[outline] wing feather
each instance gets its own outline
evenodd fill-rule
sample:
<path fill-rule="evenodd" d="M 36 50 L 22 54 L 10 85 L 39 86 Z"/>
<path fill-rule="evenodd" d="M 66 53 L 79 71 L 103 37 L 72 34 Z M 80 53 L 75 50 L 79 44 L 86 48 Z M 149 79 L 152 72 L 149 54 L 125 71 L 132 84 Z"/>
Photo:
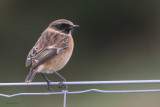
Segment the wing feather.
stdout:
<path fill-rule="evenodd" d="M 53 33 L 53 30 L 52 32 L 46 29 L 42 34 L 40 38 L 38 40 L 35 45 L 31 50 L 28 55 L 28 56 L 26 60 L 26 66 L 29 66 L 32 62 L 32 69 L 33 69 L 39 65 L 40 64 L 41 64 L 46 60 L 57 55 L 62 53 L 69 48 L 69 39 L 67 35 L 62 35 L 57 33 Z"/>

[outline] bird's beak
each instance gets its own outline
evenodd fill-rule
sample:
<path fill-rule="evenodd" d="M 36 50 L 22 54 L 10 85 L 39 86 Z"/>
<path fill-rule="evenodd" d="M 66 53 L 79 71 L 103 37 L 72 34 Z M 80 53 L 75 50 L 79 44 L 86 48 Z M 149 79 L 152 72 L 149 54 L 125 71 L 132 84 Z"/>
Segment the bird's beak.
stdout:
<path fill-rule="evenodd" d="M 69 27 L 71 28 L 70 29 L 81 27 L 78 25 L 73 25 Z"/>

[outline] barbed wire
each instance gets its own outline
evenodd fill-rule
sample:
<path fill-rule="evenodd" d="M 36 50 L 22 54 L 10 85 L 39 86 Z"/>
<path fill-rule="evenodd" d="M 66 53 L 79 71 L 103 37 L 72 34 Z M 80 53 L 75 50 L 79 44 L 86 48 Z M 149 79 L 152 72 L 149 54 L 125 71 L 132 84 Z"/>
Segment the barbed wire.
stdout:
<path fill-rule="evenodd" d="M 67 95 L 70 94 L 79 94 L 89 92 L 95 91 L 93 92 L 108 93 L 138 93 L 155 92 L 160 92 L 160 89 L 156 89 L 140 90 L 108 90 L 92 89 L 87 89 L 89 90 L 77 91 L 73 91 L 63 90 L 60 92 L 53 92 L 37 93 L 19 93 L 10 95 L 4 94 L 0 94 L 0 96 L 4 97 L 8 97 L 8 98 L 17 96 L 28 95 L 51 95 L 60 94 L 64 95 L 63 106 L 64 107 L 66 107 L 66 103 Z M 63 84 L 70 85 L 86 85 L 93 84 L 97 85 L 100 84 L 156 84 L 160 83 L 160 80 L 124 80 L 122 81 L 84 81 L 68 82 L 63 82 Z M 0 86 L 32 86 L 47 85 L 47 83 L 45 82 L 33 82 L 31 83 L 0 83 Z M 50 85 L 59 85 L 60 82 L 51 82 Z"/>

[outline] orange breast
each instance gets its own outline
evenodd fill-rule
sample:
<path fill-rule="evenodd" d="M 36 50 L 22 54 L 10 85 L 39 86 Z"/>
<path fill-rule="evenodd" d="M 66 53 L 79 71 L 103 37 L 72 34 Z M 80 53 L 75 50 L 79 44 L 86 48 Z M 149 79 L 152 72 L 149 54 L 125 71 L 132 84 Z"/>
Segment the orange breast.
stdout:
<path fill-rule="evenodd" d="M 46 61 L 42 64 L 38 66 L 36 71 L 38 72 L 47 73 L 54 73 L 52 72 L 57 71 L 61 69 L 66 65 L 70 58 L 72 54 L 73 50 L 74 43 L 73 42 L 72 36 L 69 36 L 69 48 L 67 50 L 60 54 L 56 56 L 55 56 L 52 58 Z"/>

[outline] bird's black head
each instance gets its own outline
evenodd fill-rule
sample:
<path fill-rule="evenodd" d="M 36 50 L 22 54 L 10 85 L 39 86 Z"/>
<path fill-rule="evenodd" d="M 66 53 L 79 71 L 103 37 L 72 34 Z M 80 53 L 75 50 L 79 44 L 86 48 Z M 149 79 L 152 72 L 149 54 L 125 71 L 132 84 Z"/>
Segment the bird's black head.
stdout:
<path fill-rule="evenodd" d="M 74 25 L 71 21 L 63 19 L 58 19 L 60 20 L 57 20 L 51 23 L 49 27 L 52 29 L 53 29 L 62 33 L 69 34 L 72 30 L 74 28 L 79 27 L 79 25 Z"/>

